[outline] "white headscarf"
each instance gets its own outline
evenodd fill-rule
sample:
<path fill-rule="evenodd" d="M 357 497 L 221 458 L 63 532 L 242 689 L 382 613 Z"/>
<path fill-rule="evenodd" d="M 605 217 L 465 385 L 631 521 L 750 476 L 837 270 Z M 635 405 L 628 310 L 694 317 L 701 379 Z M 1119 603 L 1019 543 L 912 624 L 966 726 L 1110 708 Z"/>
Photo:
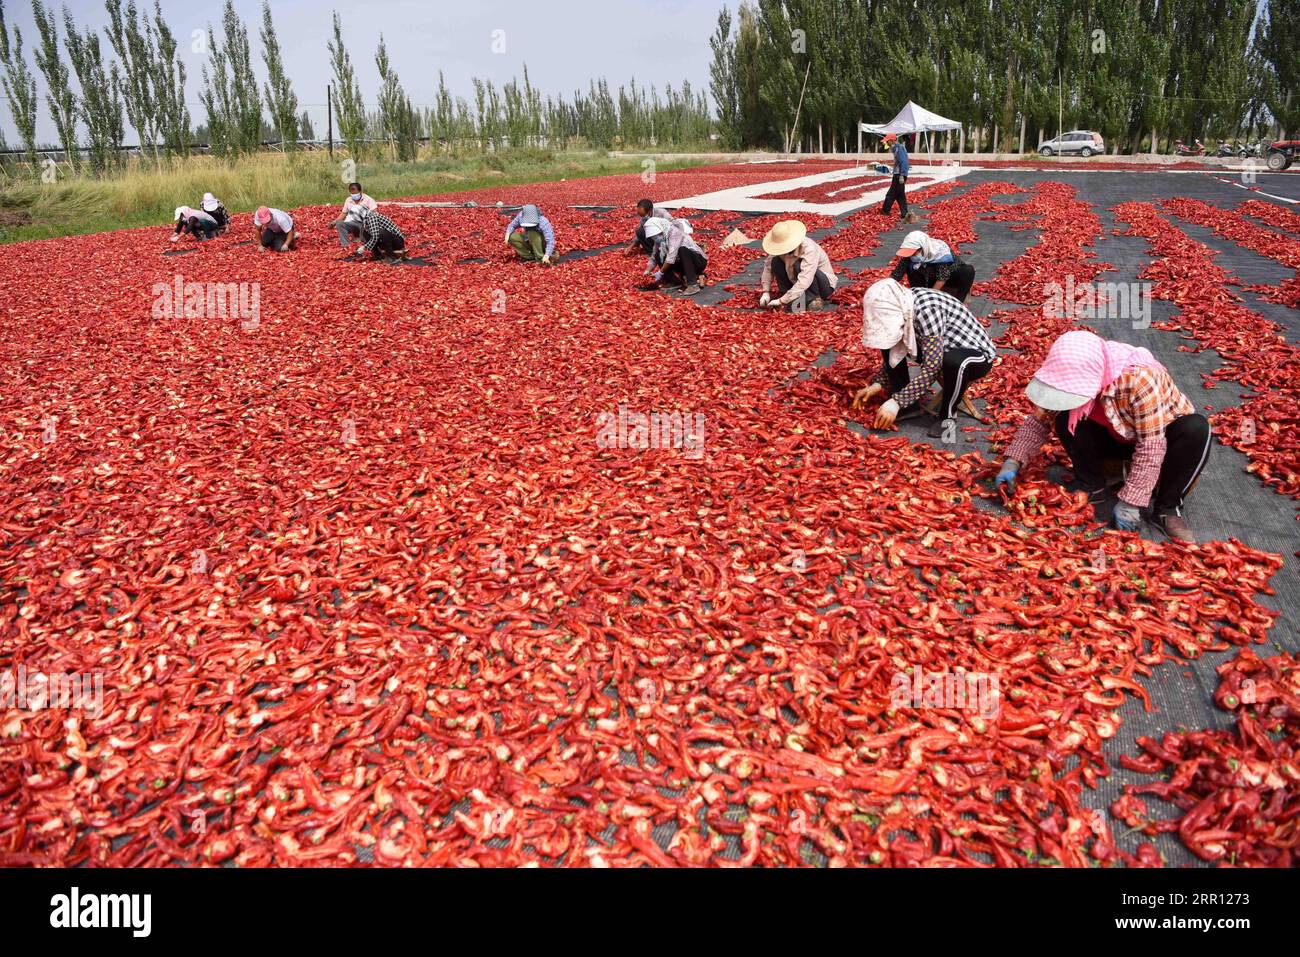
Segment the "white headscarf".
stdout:
<path fill-rule="evenodd" d="M 863 347 L 889 351 L 889 365 L 894 368 L 910 354 L 916 354 L 917 346 L 914 328 L 914 298 L 912 292 L 890 277 L 875 282 L 863 295 Z"/>
<path fill-rule="evenodd" d="M 212 193 L 208 192 L 204 194 L 201 206 L 202 209 L 208 212 L 215 212 L 220 205 L 219 201 L 215 197 Z"/>

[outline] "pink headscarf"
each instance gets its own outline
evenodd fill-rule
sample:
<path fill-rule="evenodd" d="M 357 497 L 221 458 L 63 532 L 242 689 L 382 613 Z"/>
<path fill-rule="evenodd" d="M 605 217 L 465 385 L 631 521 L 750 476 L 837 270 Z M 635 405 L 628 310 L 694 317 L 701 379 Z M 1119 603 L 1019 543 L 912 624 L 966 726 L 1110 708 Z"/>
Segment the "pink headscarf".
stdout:
<path fill-rule="evenodd" d="M 1064 334 L 1056 340 L 1034 378 L 1053 388 L 1079 396 L 1090 396 L 1089 401 L 1069 412 L 1068 429 L 1072 435 L 1078 423 L 1091 413 L 1097 397 L 1132 366 L 1145 366 L 1160 369 L 1164 368 L 1147 349 L 1120 342 L 1105 340 L 1087 330 L 1075 330 Z"/>
<path fill-rule="evenodd" d="M 262 206 L 257 209 L 254 216 L 254 223 L 257 225 L 264 225 L 270 222 L 271 217 L 269 207 Z"/>

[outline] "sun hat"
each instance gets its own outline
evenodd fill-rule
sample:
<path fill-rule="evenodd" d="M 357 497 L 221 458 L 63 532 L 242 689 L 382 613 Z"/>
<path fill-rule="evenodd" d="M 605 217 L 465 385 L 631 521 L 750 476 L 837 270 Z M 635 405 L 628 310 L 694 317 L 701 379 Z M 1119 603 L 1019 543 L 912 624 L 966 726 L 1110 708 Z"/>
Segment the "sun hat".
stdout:
<path fill-rule="evenodd" d="M 895 255 L 900 257 L 905 256 L 910 256 L 925 248 L 925 242 L 928 237 L 923 231 L 917 230 L 913 230 L 906 235 L 903 240 Z"/>
<path fill-rule="evenodd" d="M 254 223 L 257 225 L 264 225 L 270 222 L 271 216 L 270 211 L 268 207 L 262 206 L 257 209 L 254 216 Z"/>
<path fill-rule="evenodd" d="M 520 225 L 526 228 L 539 226 L 540 214 L 538 206 L 530 204 L 523 206 L 520 216 Z"/>
<path fill-rule="evenodd" d="M 666 221 L 661 218 L 653 217 L 648 217 L 645 221 L 643 228 L 644 234 L 647 238 L 657 236 L 665 232 Z"/>
<path fill-rule="evenodd" d="M 201 205 L 204 210 L 210 212 L 214 211 L 221 205 L 212 193 L 208 192 L 204 194 Z"/>
<path fill-rule="evenodd" d="M 173 220 L 177 220 L 181 218 L 183 214 L 187 211 L 187 207 L 182 206 L 176 208 L 173 216 Z"/>
<path fill-rule="evenodd" d="M 1062 335 L 1054 342 L 1042 364 L 1027 387 L 1026 394 L 1038 406 L 1050 411 L 1070 411 L 1069 429 L 1072 433 L 1078 422 L 1089 414 L 1097 396 L 1131 366 L 1139 365 L 1163 368 L 1148 350 L 1120 342 L 1108 341 L 1087 330 L 1073 330 Z"/>
<path fill-rule="evenodd" d="M 778 256 L 787 254 L 798 248 L 807 235 L 807 227 L 800 220 L 787 220 L 776 223 L 765 236 L 762 242 L 763 249 L 769 255 Z"/>
<path fill-rule="evenodd" d="M 863 296 L 863 346 L 870 349 L 890 350 L 890 367 L 895 367 L 909 354 L 916 354 L 917 348 L 914 327 L 914 297 L 912 292 L 891 278 L 884 278 L 871 285 Z"/>

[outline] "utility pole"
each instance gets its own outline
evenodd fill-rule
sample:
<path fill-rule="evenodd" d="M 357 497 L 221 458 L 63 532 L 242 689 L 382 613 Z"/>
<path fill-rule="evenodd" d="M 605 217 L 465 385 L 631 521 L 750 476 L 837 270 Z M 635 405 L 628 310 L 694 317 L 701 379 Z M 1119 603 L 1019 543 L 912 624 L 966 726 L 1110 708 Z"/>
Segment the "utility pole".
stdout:
<path fill-rule="evenodd" d="M 333 158 L 333 136 L 332 113 L 332 87 L 327 84 L 327 117 L 328 139 L 328 154 L 331 159 Z"/>

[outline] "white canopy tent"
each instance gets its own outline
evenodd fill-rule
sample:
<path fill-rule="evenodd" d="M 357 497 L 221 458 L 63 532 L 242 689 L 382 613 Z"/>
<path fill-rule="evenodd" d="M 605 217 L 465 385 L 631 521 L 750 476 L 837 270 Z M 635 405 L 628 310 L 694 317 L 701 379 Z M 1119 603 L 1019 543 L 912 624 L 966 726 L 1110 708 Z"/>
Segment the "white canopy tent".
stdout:
<path fill-rule="evenodd" d="M 909 100 L 903 109 L 890 121 L 884 124 L 859 123 L 859 133 L 858 152 L 862 153 L 862 133 L 871 133 L 882 136 L 887 133 L 899 135 L 914 133 L 930 133 L 942 131 L 962 130 L 961 124 L 929 111 Z M 927 141 L 932 153 L 932 140 L 927 136 Z"/>

